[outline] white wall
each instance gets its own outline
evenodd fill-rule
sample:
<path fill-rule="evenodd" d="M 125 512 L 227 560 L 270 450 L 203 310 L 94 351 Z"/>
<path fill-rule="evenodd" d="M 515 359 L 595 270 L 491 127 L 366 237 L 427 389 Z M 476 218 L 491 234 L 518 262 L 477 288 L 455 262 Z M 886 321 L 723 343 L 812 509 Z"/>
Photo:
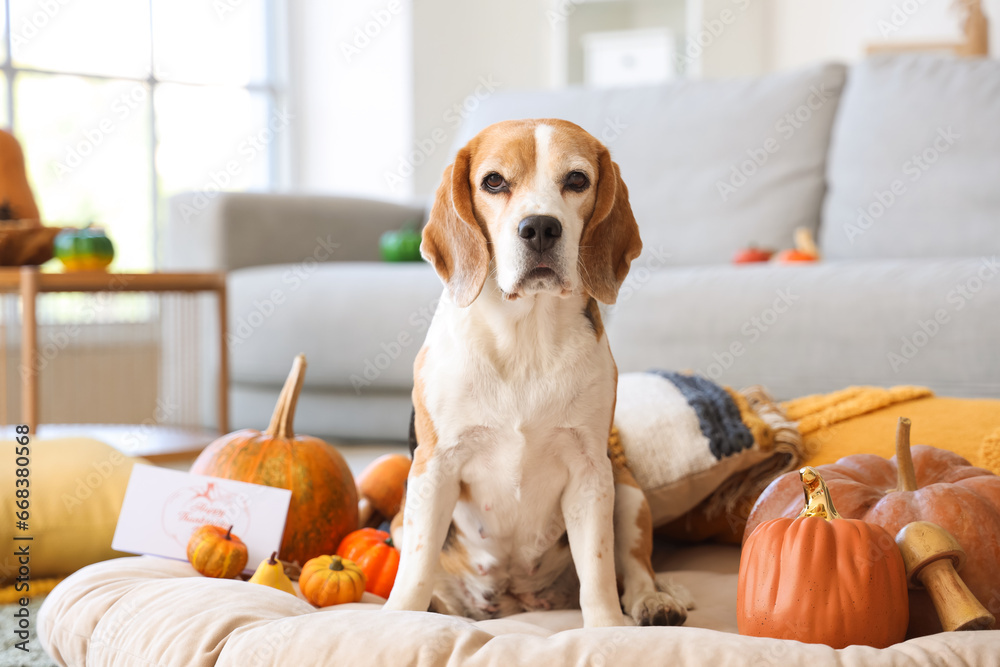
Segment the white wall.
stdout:
<path fill-rule="evenodd" d="M 358 194 L 387 198 L 393 195 L 382 178 L 382 169 L 412 138 L 411 93 L 412 89 L 411 26 L 412 17 L 409 0 L 289 0 L 289 72 L 294 133 L 291 183 L 301 190 Z"/>
<path fill-rule="evenodd" d="M 438 184 L 442 170 L 450 160 L 452 139 L 466 111 L 475 107 L 479 98 L 497 89 L 534 89 L 547 87 L 552 66 L 552 43 L 556 29 L 546 15 L 548 0 L 507 0 L 501 3 L 460 0 L 416 0 L 413 4 L 413 59 L 414 81 L 413 113 L 414 143 L 386 167 L 395 174 L 416 162 L 414 175 L 399 187 L 409 186 L 415 194 L 431 193 Z"/>
<path fill-rule="evenodd" d="M 540 89 L 572 80 L 575 65 L 567 43 L 580 37 L 568 15 L 589 29 L 602 29 L 601 20 L 641 28 L 645 22 L 679 23 L 679 12 L 687 12 L 687 35 L 679 35 L 682 49 L 693 45 L 697 52 L 694 73 L 707 77 L 748 76 L 829 60 L 858 61 L 871 42 L 955 40 L 959 37 L 959 16 L 947 0 L 633 0 L 629 2 L 569 0 L 509 0 L 501 4 L 472 0 L 289 0 L 291 105 L 295 115 L 291 182 L 300 189 L 406 199 L 430 195 L 450 158 L 454 134 L 469 109 L 497 89 Z"/>
<path fill-rule="evenodd" d="M 857 61 L 864 57 L 867 46 L 874 43 L 956 41 L 961 39 L 960 16 L 952 7 L 952 0 L 767 0 L 773 4 L 771 11 L 771 39 L 768 70 L 782 70 L 802 66 L 821 60 Z"/>
<path fill-rule="evenodd" d="M 478 98 L 501 88 L 541 88 L 551 81 L 553 28 L 545 14 L 548 0 L 509 0 L 502 5 L 454 0 L 290 0 L 291 45 L 289 63 L 293 113 L 297 113 L 292 182 L 300 190 L 345 192 L 406 200 L 432 192 L 448 159 L 454 132 Z"/>

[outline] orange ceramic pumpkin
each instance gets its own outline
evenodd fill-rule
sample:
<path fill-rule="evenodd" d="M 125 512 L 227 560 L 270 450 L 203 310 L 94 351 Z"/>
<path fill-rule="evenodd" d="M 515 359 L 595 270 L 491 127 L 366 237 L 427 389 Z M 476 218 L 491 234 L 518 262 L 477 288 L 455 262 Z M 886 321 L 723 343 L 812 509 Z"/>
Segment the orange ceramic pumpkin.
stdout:
<path fill-rule="evenodd" d="M 304 566 L 299 579 L 300 590 L 309 602 L 320 607 L 360 601 L 365 590 L 365 576 L 359 567 L 351 561 L 337 556 L 324 555 L 312 559 Z"/>
<path fill-rule="evenodd" d="M 384 520 L 390 520 L 400 511 L 405 493 L 405 486 L 411 462 L 409 457 L 397 454 L 389 454 L 378 458 L 366 467 L 357 478 L 359 501 L 359 520 L 361 525 L 378 525 Z"/>
<path fill-rule="evenodd" d="M 834 495 L 841 515 L 879 525 L 894 536 L 908 523 L 926 521 L 937 524 L 953 535 L 966 552 L 967 561 L 960 574 L 970 590 L 985 607 L 996 613 L 998 601 L 995 595 L 1000 585 L 1000 478 L 986 470 L 974 467 L 965 459 L 951 452 L 926 446 L 909 446 L 910 420 L 901 419 L 897 433 L 896 456 L 889 460 L 873 455 L 854 455 L 817 467 Z M 774 481 L 759 498 L 748 519 L 745 538 L 761 523 L 774 518 L 795 516 L 800 506 L 801 488 L 794 473 L 788 473 Z M 942 631 L 938 616 L 926 591 L 913 589 L 910 593 L 910 617 L 909 638 Z"/>
<path fill-rule="evenodd" d="M 861 521 L 841 518 L 836 512 L 825 484 L 815 469 L 807 467 L 800 470 L 801 486 L 806 489 L 807 506 L 795 519 L 778 518 L 759 525 L 746 542 L 742 550 L 738 584 L 737 615 L 740 634 L 826 644 L 837 649 L 857 644 L 883 648 L 904 640 L 908 619 L 907 582 L 903 560 L 892 536 L 880 527 Z"/>
<path fill-rule="evenodd" d="M 195 473 L 290 489 L 292 494 L 280 551 L 280 559 L 302 563 L 318 555 L 332 553 L 344 536 L 357 527 L 357 495 L 354 480 L 346 461 L 334 447 L 317 438 L 294 434 L 292 426 L 295 407 L 302 384 L 306 365 L 304 356 L 299 355 L 283 388 L 269 426 L 265 432 L 248 429 L 235 432 L 219 438 L 202 452 L 190 470 Z"/>
<path fill-rule="evenodd" d="M 247 564 L 248 554 L 246 545 L 236 536 L 232 534 L 232 525 L 227 529 L 207 524 L 195 530 L 190 537 L 187 547 L 187 558 L 194 568 L 204 576 L 218 578 L 232 578 L 241 573 Z"/>
<path fill-rule="evenodd" d="M 337 548 L 337 554 L 356 563 L 364 573 L 367 581 L 365 589 L 369 592 L 387 599 L 392 589 L 400 561 L 400 554 L 393 544 L 389 533 L 371 528 L 364 528 L 349 534 Z"/>

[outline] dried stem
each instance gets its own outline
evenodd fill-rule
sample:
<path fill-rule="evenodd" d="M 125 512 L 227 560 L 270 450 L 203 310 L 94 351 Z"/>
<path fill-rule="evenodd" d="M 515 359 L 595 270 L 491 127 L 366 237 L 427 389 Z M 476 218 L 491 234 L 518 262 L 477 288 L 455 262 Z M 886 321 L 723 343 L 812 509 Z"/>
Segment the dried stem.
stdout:
<path fill-rule="evenodd" d="M 297 402 L 304 380 L 306 365 L 305 355 L 299 354 L 295 359 L 291 370 L 281 391 L 270 422 L 265 433 L 271 436 L 289 439 L 294 437 L 293 422 Z"/>
<path fill-rule="evenodd" d="M 896 435 L 896 459 L 898 474 L 897 491 L 915 491 L 918 487 L 910 447 L 910 436 L 911 420 L 902 416 L 899 420 Z"/>

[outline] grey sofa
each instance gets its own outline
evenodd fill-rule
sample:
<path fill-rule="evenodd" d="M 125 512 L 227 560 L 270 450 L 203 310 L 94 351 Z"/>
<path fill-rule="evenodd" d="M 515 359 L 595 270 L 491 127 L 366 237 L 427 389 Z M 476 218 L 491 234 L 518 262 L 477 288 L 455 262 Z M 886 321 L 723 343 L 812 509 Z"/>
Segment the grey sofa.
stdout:
<path fill-rule="evenodd" d="M 782 399 L 857 384 L 922 384 L 946 395 L 1000 398 L 1000 62 L 925 56 L 870 60 L 850 68 L 833 65 L 742 80 L 687 81 L 636 89 L 495 93 L 462 128 L 456 147 L 491 122 L 516 117 L 562 117 L 578 123 L 609 145 L 627 183 L 646 247 L 607 318 L 608 335 L 621 373 L 653 367 L 694 370 L 732 386 L 762 383 Z M 311 362 L 296 424 L 304 432 L 354 439 L 404 439 L 409 421 L 412 365 L 442 287 L 428 265 L 377 263 L 377 237 L 425 214 L 424 206 L 330 197 L 232 193 L 198 208 L 193 193 L 172 199 L 165 266 L 178 269 L 227 269 L 229 273 L 233 426 L 264 426 L 293 355 L 304 351 Z M 800 225 L 813 230 L 825 259 L 818 264 L 733 266 L 728 262 L 734 251 L 751 243 L 786 248 Z"/>

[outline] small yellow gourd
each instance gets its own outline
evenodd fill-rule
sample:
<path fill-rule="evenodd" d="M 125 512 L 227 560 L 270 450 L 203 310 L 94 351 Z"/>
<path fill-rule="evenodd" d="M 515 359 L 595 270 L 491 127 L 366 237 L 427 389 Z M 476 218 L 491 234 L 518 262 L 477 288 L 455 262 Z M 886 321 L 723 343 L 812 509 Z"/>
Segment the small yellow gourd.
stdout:
<path fill-rule="evenodd" d="M 293 595 L 296 595 L 291 581 L 285 573 L 284 568 L 281 562 L 277 560 L 277 552 L 272 552 L 269 558 L 262 561 L 249 581 L 251 583 L 259 584 L 277 589 Z"/>

